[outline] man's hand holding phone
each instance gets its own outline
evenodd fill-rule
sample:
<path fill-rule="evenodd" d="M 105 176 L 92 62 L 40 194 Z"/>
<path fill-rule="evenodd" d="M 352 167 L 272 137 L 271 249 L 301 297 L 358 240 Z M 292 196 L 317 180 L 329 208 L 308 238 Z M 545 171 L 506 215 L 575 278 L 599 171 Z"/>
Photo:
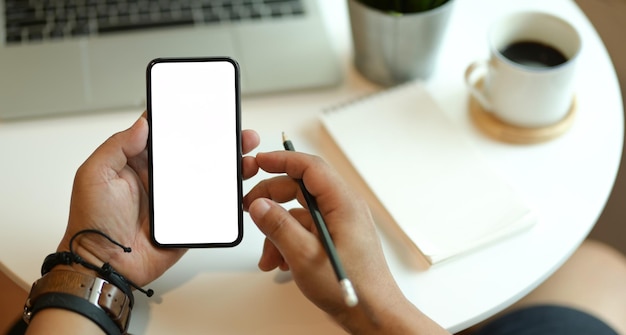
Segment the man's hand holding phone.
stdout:
<path fill-rule="evenodd" d="M 76 232 L 86 229 L 94 229 L 102 231 L 121 243 L 132 248 L 132 253 L 126 253 L 99 235 L 89 234 L 83 235 L 74 242 L 74 248 L 79 255 L 88 261 L 98 265 L 108 262 L 119 272 L 142 287 L 156 279 L 179 259 L 187 249 L 165 248 L 156 248 L 151 240 L 148 206 L 148 166 L 146 145 L 149 131 L 148 123 L 144 114 L 128 129 L 110 137 L 81 165 L 76 174 L 73 187 L 68 227 L 57 251 L 69 251 L 69 240 Z M 244 129 L 241 134 L 242 152 L 246 154 L 258 146 L 260 140 L 256 132 Z M 247 156 L 242 158 L 243 179 L 253 177 L 258 169 L 255 158 Z"/>

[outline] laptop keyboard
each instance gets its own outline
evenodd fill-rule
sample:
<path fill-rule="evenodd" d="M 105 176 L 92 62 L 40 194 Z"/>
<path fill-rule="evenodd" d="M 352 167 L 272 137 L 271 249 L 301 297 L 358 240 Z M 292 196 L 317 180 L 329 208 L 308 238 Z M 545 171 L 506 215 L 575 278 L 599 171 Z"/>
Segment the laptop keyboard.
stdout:
<path fill-rule="evenodd" d="M 136 30 L 142 30 L 166 27 L 200 25 L 249 20 L 262 20 L 270 18 L 281 18 L 286 16 L 303 15 L 305 10 L 301 0 L 234 0 L 230 1 L 220 0 L 4 0 L 5 10 L 5 40 L 7 44 L 17 44 L 105 34 Z"/>

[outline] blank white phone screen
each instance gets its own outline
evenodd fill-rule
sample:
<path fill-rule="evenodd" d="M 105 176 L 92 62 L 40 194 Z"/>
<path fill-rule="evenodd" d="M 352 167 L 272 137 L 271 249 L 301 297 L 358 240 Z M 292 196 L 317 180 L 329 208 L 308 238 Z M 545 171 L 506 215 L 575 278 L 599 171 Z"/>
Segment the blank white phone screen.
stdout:
<path fill-rule="evenodd" d="M 239 163 L 239 154 L 237 71 L 235 64 L 225 60 L 197 61 L 173 61 L 153 62 L 149 67 L 149 117 L 151 129 L 150 157 L 151 167 L 152 218 L 153 239 L 160 245 L 189 245 L 210 246 L 214 244 L 225 246 L 237 244 L 242 237 L 241 186 Z"/>

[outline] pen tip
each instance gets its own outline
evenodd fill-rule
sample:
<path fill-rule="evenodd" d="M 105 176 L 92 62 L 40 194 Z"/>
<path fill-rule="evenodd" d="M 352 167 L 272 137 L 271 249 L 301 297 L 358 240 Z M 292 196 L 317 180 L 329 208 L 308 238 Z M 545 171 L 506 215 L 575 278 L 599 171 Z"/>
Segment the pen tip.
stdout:
<path fill-rule="evenodd" d="M 282 138 L 283 142 L 285 142 L 289 140 L 287 136 L 283 130 L 282 134 Z"/>
<path fill-rule="evenodd" d="M 350 280 L 346 278 L 346 279 L 341 280 L 340 283 L 344 296 L 344 300 L 347 306 L 349 307 L 353 307 L 357 305 L 358 303 L 358 298 L 355 291 L 353 286 Z"/>

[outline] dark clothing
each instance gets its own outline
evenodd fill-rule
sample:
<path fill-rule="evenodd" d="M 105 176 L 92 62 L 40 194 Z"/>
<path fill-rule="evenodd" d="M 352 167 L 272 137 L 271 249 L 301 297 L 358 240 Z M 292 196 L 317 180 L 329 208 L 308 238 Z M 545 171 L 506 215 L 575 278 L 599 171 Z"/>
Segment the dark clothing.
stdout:
<path fill-rule="evenodd" d="M 597 318 L 585 312 L 579 310 L 561 306 L 542 305 L 540 306 L 532 306 L 513 311 L 498 318 L 482 327 L 473 335 L 618 335 L 616 331 Z"/>

